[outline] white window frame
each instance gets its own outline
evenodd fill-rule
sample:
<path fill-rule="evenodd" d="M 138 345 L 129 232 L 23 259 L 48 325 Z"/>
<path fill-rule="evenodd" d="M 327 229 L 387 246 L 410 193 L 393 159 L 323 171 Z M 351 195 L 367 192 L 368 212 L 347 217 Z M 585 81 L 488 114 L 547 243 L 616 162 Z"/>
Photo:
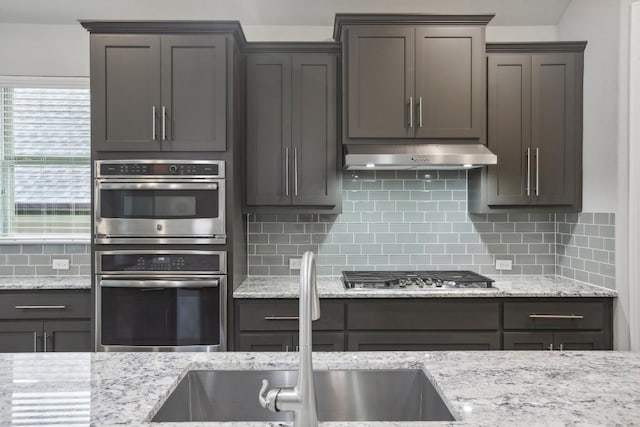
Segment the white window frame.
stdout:
<path fill-rule="evenodd" d="M 89 77 L 62 77 L 40 76 L 0 76 L 0 87 L 17 88 L 53 88 L 76 89 L 90 89 L 90 81 Z M 36 236 L 26 235 L 0 236 L 0 244 L 7 243 L 22 243 L 26 244 L 33 243 L 90 243 L 90 227 L 86 234 L 76 234 L 44 235 Z M 3 155 L 0 145 L 0 159 Z M 0 211 L 0 215 L 5 214 Z"/>

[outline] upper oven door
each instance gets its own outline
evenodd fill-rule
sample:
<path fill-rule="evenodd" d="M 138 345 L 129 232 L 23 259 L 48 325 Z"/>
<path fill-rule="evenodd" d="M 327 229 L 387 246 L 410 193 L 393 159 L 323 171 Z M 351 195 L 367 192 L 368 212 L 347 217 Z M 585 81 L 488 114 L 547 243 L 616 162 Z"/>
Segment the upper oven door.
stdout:
<path fill-rule="evenodd" d="M 95 192 L 95 225 L 96 243 L 126 243 L 130 242 L 145 243 L 224 243 L 225 229 L 225 180 L 197 180 L 178 182 L 162 182 L 111 180 L 97 180 Z"/>

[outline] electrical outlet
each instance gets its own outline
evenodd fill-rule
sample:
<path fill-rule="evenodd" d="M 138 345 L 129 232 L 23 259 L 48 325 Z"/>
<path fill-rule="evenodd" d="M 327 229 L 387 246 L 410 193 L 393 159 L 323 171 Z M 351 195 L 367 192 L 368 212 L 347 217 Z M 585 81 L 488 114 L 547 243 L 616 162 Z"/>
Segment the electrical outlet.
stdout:
<path fill-rule="evenodd" d="M 290 270 L 300 270 L 301 266 L 301 258 L 290 258 L 289 261 L 289 266 Z"/>
<path fill-rule="evenodd" d="M 502 260 L 496 259 L 495 262 L 495 269 L 498 270 L 512 270 L 512 260 Z"/>
<path fill-rule="evenodd" d="M 55 270 L 69 270 L 69 259 L 53 259 L 52 262 L 52 268 Z"/>

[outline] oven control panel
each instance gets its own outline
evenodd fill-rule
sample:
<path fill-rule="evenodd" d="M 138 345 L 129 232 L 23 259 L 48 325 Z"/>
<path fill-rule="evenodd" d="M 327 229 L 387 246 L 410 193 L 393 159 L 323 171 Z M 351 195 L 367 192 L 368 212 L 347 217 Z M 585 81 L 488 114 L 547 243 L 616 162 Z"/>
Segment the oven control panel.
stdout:
<path fill-rule="evenodd" d="M 96 253 L 98 269 L 101 273 L 130 273 L 134 272 L 143 273 L 172 272 L 193 272 L 226 273 L 226 252 L 202 251 L 164 252 L 151 252 L 147 253 L 131 251 L 111 251 Z"/>
<path fill-rule="evenodd" d="M 114 178 L 119 177 L 195 177 L 220 178 L 224 177 L 224 161 L 198 161 L 194 160 L 190 161 L 178 160 L 128 160 L 126 161 L 100 161 L 96 162 L 96 177 Z"/>

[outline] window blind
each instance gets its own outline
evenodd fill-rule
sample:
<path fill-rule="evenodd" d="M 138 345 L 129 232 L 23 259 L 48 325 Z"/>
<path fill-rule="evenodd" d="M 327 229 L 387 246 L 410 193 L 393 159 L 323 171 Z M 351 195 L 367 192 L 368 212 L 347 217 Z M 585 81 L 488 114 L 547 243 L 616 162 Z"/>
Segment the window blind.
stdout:
<path fill-rule="evenodd" d="M 65 87 L 64 79 L 53 84 L 48 80 L 41 83 L 37 81 L 4 83 L 0 81 L 0 238 L 63 237 L 67 236 L 88 237 L 90 229 L 90 101 L 87 84 L 81 85 L 75 84 Z"/>

